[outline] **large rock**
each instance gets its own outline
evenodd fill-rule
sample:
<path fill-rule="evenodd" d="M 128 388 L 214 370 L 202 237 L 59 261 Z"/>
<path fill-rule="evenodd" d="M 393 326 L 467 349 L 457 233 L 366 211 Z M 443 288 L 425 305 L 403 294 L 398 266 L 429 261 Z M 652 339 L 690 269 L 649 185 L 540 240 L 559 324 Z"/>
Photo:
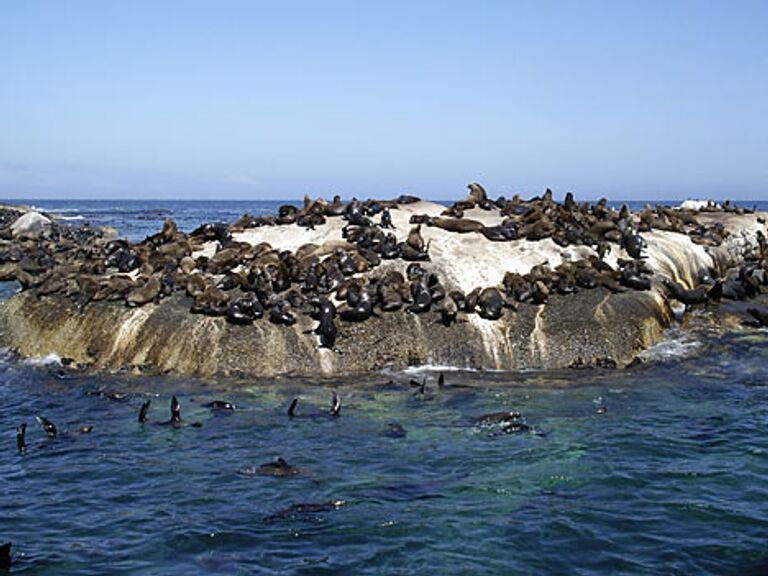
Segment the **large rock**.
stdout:
<path fill-rule="evenodd" d="M 659 297 L 651 292 L 612 294 L 600 288 L 573 297 L 555 296 L 546 306 L 522 305 L 517 312 L 507 311 L 499 321 L 484 320 L 472 314 L 465 321 L 447 328 L 438 322 L 435 314 L 390 313 L 361 323 L 339 323 L 338 352 L 318 348 L 317 338 L 309 332 L 317 323 L 301 315 L 293 327 L 276 326 L 263 319 L 250 326 L 234 326 L 221 319 L 188 314 L 190 300 L 178 294 L 160 304 L 131 309 L 105 302 L 92 303 L 82 313 L 63 297 L 36 297 L 30 292 L 19 294 L 0 308 L 0 341 L 11 345 L 24 356 L 43 356 L 54 352 L 100 371 L 135 367 L 151 373 L 175 373 L 200 375 L 239 374 L 268 377 L 284 374 L 329 375 L 427 364 L 481 369 L 554 368 L 575 365 L 627 364 L 641 351 L 658 340 L 671 318 Z"/>
<path fill-rule="evenodd" d="M 13 239 L 36 239 L 47 234 L 51 230 L 52 224 L 50 219 L 37 212 L 31 211 L 19 217 L 11 226 L 12 235 Z"/>
<path fill-rule="evenodd" d="M 488 369 L 557 368 L 575 365 L 627 365 L 640 352 L 660 339 L 674 317 L 660 281 L 665 277 L 692 288 L 701 269 L 722 269 L 752 251 L 757 231 L 764 231 L 763 214 L 740 215 L 717 213 L 700 215 L 702 220 L 717 220 L 732 232 L 725 243 L 715 249 L 694 243 L 688 235 L 660 230 L 642 235 L 648 241 L 647 262 L 655 273 L 652 290 L 611 293 L 604 289 L 584 290 L 575 295 L 551 297 L 546 305 L 520 304 L 518 311 L 506 310 L 498 321 L 483 320 L 477 314 L 461 315 L 460 322 L 447 328 L 438 322 L 438 314 L 387 313 L 358 324 L 338 320 L 337 352 L 320 348 L 312 330 L 317 323 L 300 314 L 294 327 L 275 326 L 264 318 L 247 327 L 228 324 L 224 319 L 190 314 L 191 299 L 178 292 L 158 303 L 132 309 L 115 302 L 91 302 L 82 310 L 63 295 L 38 297 L 33 291 L 23 292 L 0 306 L 0 343 L 26 356 L 43 356 L 53 352 L 98 370 L 140 369 L 146 372 L 202 375 L 235 374 L 270 377 L 282 374 L 328 375 L 426 364 Z M 500 285 L 506 271 L 524 273 L 544 261 L 554 268 L 564 260 L 578 260 L 596 253 L 588 246 L 560 247 L 550 239 L 535 241 L 491 242 L 478 233 L 461 234 L 426 226 L 421 231 L 430 248 L 431 261 L 423 266 L 437 273 L 447 290 Z M 236 240 L 255 244 L 266 241 L 279 250 L 294 250 L 307 243 L 340 242 L 343 220 L 329 217 L 328 223 L 313 230 L 292 225 L 265 227 L 235 233 Z M 397 236 L 404 239 L 411 227 L 408 220 L 412 214 L 438 215 L 445 207 L 421 201 L 392 211 Z M 466 216 L 493 226 L 501 220 L 499 213 L 473 209 Z M 406 268 L 406 261 L 388 261 L 367 274 L 379 274 L 387 267 Z M 616 244 L 606 259 L 612 264 L 628 255 Z M 215 241 L 201 248 L 199 254 L 215 254 Z"/>

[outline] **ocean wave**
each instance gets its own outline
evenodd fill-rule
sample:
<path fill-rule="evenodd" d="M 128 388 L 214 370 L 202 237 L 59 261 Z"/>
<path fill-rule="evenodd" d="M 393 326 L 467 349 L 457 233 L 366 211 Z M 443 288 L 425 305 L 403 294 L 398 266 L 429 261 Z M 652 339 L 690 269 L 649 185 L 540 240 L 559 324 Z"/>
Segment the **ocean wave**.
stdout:
<path fill-rule="evenodd" d="M 423 364 L 425 365 L 414 366 L 410 366 L 400 371 L 405 374 L 419 374 L 433 372 L 479 372 L 476 368 L 434 364 Z"/>
<path fill-rule="evenodd" d="M 670 333 L 667 338 L 643 351 L 637 356 L 642 360 L 652 362 L 658 362 L 688 357 L 694 355 L 704 344 L 700 341 L 696 340 L 676 330 Z"/>

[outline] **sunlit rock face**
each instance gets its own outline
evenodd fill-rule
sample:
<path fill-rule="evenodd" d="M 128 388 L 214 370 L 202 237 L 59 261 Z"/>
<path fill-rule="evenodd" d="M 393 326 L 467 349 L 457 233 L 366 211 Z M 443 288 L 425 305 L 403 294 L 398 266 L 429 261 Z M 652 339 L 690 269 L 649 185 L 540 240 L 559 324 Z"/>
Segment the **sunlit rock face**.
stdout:
<path fill-rule="evenodd" d="M 659 230 L 644 233 L 646 262 L 654 272 L 651 290 L 612 292 L 602 287 L 567 295 L 552 294 L 545 305 L 523 302 L 504 310 L 499 320 L 485 320 L 477 314 L 459 314 L 457 323 L 443 326 L 437 313 L 378 313 L 360 324 L 336 319 L 338 334 L 334 350 L 321 348 L 314 330 L 318 322 L 298 313 L 294 326 L 277 326 L 264 318 L 244 327 L 230 324 L 224 318 L 189 314 L 192 299 L 182 291 L 133 309 L 120 302 L 94 301 L 83 307 L 61 294 L 41 296 L 28 289 L 0 306 L 0 343 L 25 356 L 45 356 L 53 352 L 95 371 L 132 370 L 147 373 L 174 373 L 206 376 L 224 374 L 269 377 L 284 374 L 327 375 L 424 365 L 485 369 L 558 368 L 572 366 L 626 366 L 643 350 L 661 339 L 673 316 L 661 279 L 668 278 L 688 288 L 696 287 L 699 271 L 723 268 L 738 262 L 754 247 L 756 231 L 764 229 L 756 214 L 711 213 L 700 218 L 723 223 L 732 234 L 717 248 L 696 244 L 685 234 Z M 526 273 L 545 262 L 552 268 L 596 255 L 594 248 L 583 245 L 558 246 L 552 239 L 493 242 L 476 232 L 458 233 L 422 224 L 421 233 L 429 248 L 430 261 L 421 266 L 438 275 L 447 291 L 501 286 L 506 272 Z M 233 240 L 254 245 L 266 242 L 276 249 L 295 251 L 308 244 L 343 248 L 342 229 L 346 223 L 338 216 L 312 230 L 293 225 L 269 226 L 233 232 Z M 420 201 L 391 210 L 395 233 L 400 241 L 407 237 L 413 215 L 439 216 L 445 206 Z M 463 217 L 492 227 L 504 219 L 497 210 L 467 209 Z M 408 262 L 392 259 L 358 276 L 379 276 L 393 268 L 405 273 Z M 630 259 L 625 250 L 615 243 L 604 261 L 615 267 L 619 259 Z M 214 255 L 220 247 L 216 241 L 198 245 L 193 256 Z"/>
<path fill-rule="evenodd" d="M 100 370 L 135 368 L 150 373 L 275 375 L 291 373 L 328 375 L 426 364 L 486 369 L 553 368 L 598 361 L 626 364 L 639 352 L 658 340 L 670 319 L 663 304 L 653 292 L 612 294 L 600 288 L 574 296 L 555 296 L 544 306 L 522 305 L 517 312 L 507 311 L 499 321 L 485 320 L 474 315 L 450 328 L 440 324 L 434 315 L 385 314 L 362 323 L 344 323 L 340 327 L 336 351 L 321 348 L 311 331 L 317 323 L 302 316 L 294 326 L 286 327 L 259 320 L 251 326 L 233 326 L 223 319 L 189 315 L 187 298 L 175 296 L 158 304 L 131 309 L 104 302 L 92 303 L 82 312 L 62 298 L 38 298 L 27 292 L 12 298 L 0 311 L 0 325 L 4 341 L 25 356 L 44 356 L 53 352 Z"/>

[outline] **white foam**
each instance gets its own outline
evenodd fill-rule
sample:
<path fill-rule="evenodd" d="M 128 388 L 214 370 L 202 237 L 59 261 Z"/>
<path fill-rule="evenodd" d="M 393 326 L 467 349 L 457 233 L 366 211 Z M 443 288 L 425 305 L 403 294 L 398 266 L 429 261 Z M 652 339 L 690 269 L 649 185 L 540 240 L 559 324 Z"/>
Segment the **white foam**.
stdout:
<path fill-rule="evenodd" d="M 696 351 L 702 347 L 703 343 L 689 338 L 689 337 L 678 332 L 672 332 L 670 337 L 650 347 L 638 355 L 641 360 L 655 362 L 670 360 L 692 356 Z"/>
<path fill-rule="evenodd" d="M 402 373 L 407 374 L 421 374 L 427 372 L 477 372 L 478 370 L 474 368 L 445 365 L 429 364 L 423 364 L 425 365 L 413 366 L 409 366 L 402 370 Z"/>
<path fill-rule="evenodd" d="M 34 366 L 62 365 L 61 358 L 57 353 L 53 352 L 44 356 L 40 356 L 32 357 L 26 359 L 21 362 L 24 364 Z"/>
<path fill-rule="evenodd" d="M 78 215 L 74 216 L 65 216 L 58 214 L 52 214 L 52 215 L 56 220 L 69 221 L 77 221 L 84 220 L 86 219 L 82 216 Z"/>

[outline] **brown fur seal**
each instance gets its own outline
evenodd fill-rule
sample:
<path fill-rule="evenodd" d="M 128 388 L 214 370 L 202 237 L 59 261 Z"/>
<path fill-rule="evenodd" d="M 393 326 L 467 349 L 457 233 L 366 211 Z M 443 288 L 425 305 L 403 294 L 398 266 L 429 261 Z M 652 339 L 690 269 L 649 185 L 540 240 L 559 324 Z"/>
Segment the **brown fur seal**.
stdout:
<path fill-rule="evenodd" d="M 162 287 L 159 276 L 153 275 L 142 287 L 132 290 L 126 297 L 126 304 L 130 307 L 142 306 L 143 305 L 153 301 L 159 296 Z"/>
<path fill-rule="evenodd" d="M 475 204 L 481 204 L 487 200 L 487 196 L 486 192 L 483 187 L 479 184 L 475 182 L 468 185 L 469 193 L 467 197 L 466 196 L 466 201 L 471 202 Z"/>
<path fill-rule="evenodd" d="M 425 247 L 425 243 L 423 238 L 421 235 L 421 226 L 420 224 L 413 227 L 409 232 L 406 240 L 406 244 L 419 252 L 423 252 Z"/>
<path fill-rule="evenodd" d="M 469 219 L 461 219 L 437 217 L 438 218 L 431 218 L 427 223 L 427 225 L 437 227 L 450 232 L 465 233 L 476 232 L 481 230 L 485 227 L 481 222 Z"/>

